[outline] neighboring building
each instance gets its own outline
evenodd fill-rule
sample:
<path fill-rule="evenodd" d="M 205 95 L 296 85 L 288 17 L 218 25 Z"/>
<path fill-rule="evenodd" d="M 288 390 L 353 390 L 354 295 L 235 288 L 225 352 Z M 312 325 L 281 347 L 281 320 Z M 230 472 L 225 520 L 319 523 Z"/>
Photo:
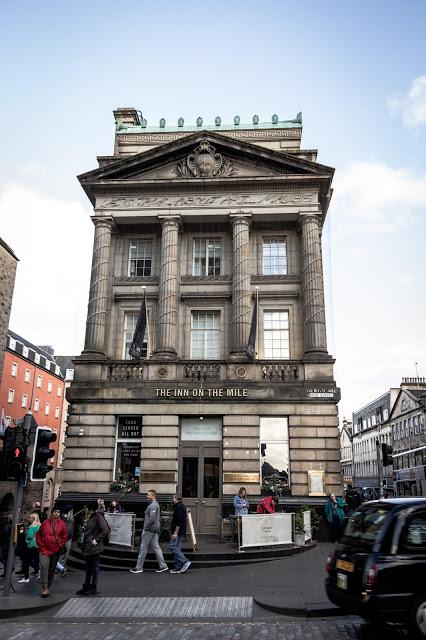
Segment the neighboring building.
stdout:
<path fill-rule="evenodd" d="M 403 378 L 398 396 L 390 414 L 390 421 L 394 453 L 393 457 L 394 463 L 394 474 L 396 486 L 396 492 L 398 496 L 426 496 L 426 479 L 425 475 L 426 455 L 426 435 L 425 431 L 426 409 L 426 378 L 422 377 Z"/>
<path fill-rule="evenodd" d="M 340 434 L 341 461 L 343 482 L 345 485 L 353 482 L 353 462 L 352 439 L 352 423 L 344 418 Z"/>
<path fill-rule="evenodd" d="M 389 415 L 399 389 L 392 389 L 361 409 L 353 413 L 353 433 L 352 437 L 353 447 L 353 483 L 360 487 L 379 488 L 377 452 L 376 442 L 392 445 L 392 436 Z M 384 485 L 389 488 L 393 486 L 392 467 L 388 467 L 383 470 Z"/>
<path fill-rule="evenodd" d="M 0 238 L 0 382 L 2 378 L 3 363 L 8 331 L 16 273 L 18 259 L 10 247 Z"/>
<path fill-rule="evenodd" d="M 14 420 L 23 418 L 30 409 L 38 425 L 49 427 L 54 430 L 57 435 L 57 441 L 51 446 L 57 453 L 59 442 L 59 434 L 62 416 L 62 407 L 64 395 L 64 381 L 52 354 L 34 345 L 24 338 L 9 330 L 7 337 L 7 346 L 4 356 L 4 367 L 2 380 L 0 386 L 0 408 L 4 410 L 7 425 Z M 58 458 L 56 454 L 51 460 L 52 466 L 57 466 Z"/>
<path fill-rule="evenodd" d="M 62 418 L 62 409 L 64 394 L 64 381 L 61 375 L 59 366 L 55 362 L 52 349 L 42 348 L 34 345 L 24 338 L 9 330 L 7 334 L 7 346 L 4 355 L 4 363 L 3 374 L 0 386 L 0 410 L 4 410 L 7 425 L 13 426 L 13 421 L 24 417 L 30 409 L 38 425 L 49 427 L 57 433 L 57 441 L 50 446 L 55 450 L 55 455 L 49 462 L 56 468 L 59 463 L 57 452 L 60 442 L 59 432 Z M 23 506 L 23 512 L 28 511 L 35 500 L 44 500 L 45 490 L 41 482 L 29 482 L 24 489 Z M 16 483 L 8 482 L 0 482 L 0 497 L 4 496 L 0 505 L 0 518 L 12 510 L 16 487 Z"/>
<path fill-rule="evenodd" d="M 242 484 L 253 497 L 274 483 L 295 502 L 311 501 L 331 490 L 341 492 L 341 475 L 337 407 L 340 395 L 333 376 L 333 358 L 327 352 L 321 247 L 321 233 L 330 199 L 333 168 L 316 163 L 317 150 L 300 150 L 302 127 L 300 114 L 295 120 L 260 123 L 256 115 L 252 124 L 223 125 L 218 117 L 213 126 L 204 126 L 200 117 L 195 127 L 185 127 L 181 118 L 177 127 L 149 127 L 137 109 L 117 109 L 114 156 L 99 157 L 99 168 L 78 177 L 93 206 L 94 244 L 85 345 L 82 355 L 75 358 L 75 376 L 67 395 L 70 402 L 61 501 L 83 501 L 109 491 L 111 482 L 138 478 L 140 494 L 153 487 L 166 502 L 177 489 L 191 508 L 197 533 L 216 532 L 223 504 L 229 503 Z M 145 286 L 149 327 L 141 361 L 129 360 L 128 354 Z M 247 352 L 256 291 L 258 291 L 257 356 L 253 363 Z"/>

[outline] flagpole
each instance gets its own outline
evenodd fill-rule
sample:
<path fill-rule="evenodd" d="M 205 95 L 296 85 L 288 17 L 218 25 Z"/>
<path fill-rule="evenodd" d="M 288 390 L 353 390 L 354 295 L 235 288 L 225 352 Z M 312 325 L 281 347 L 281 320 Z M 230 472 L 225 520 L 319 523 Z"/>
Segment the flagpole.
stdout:
<path fill-rule="evenodd" d="M 147 343 L 147 360 L 150 356 L 150 350 L 149 352 L 150 344 L 150 335 L 149 328 L 148 315 L 148 311 L 146 308 L 146 318 L 147 322 L 146 323 Z M 143 298 L 144 298 L 146 302 L 146 286 L 142 285 L 143 294 Z"/>

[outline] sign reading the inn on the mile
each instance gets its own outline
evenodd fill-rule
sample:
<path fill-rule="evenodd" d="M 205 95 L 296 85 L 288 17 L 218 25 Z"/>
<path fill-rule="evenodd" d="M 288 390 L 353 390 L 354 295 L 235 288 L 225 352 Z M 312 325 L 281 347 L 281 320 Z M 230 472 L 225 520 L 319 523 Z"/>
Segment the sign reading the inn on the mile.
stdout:
<path fill-rule="evenodd" d="M 156 397 L 165 398 L 179 398 L 202 397 L 209 398 L 226 397 L 239 398 L 248 397 L 248 390 L 243 388 L 206 388 L 208 389 L 200 388 L 194 388 L 190 389 L 186 388 L 155 388 Z"/>

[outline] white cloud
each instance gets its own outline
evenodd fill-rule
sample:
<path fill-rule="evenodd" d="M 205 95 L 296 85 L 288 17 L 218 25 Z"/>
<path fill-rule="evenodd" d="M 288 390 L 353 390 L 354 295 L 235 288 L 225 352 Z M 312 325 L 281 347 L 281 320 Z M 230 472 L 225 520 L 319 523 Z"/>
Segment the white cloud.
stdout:
<path fill-rule="evenodd" d="M 75 354 L 81 352 L 84 336 L 84 327 L 88 296 L 93 236 L 93 227 L 88 212 L 80 202 L 59 200 L 16 183 L 4 185 L 0 192 L 0 203 L 1 233 L 4 240 L 14 251 L 19 259 L 10 324 L 10 328 L 36 344 L 51 344 L 57 354 Z"/>
<path fill-rule="evenodd" d="M 419 220 L 419 216 L 426 208 L 426 176 L 418 176 L 410 169 L 405 168 L 395 169 L 383 163 L 359 162 L 350 165 L 341 171 L 337 172 L 334 185 L 335 189 L 332 205 L 332 209 L 338 229 L 342 231 L 352 231 L 359 227 L 371 233 L 389 233 L 399 229 L 407 224 L 415 223 Z"/>
<path fill-rule="evenodd" d="M 412 130 L 419 129 L 426 123 L 426 75 L 421 75 L 414 79 L 410 89 L 404 97 L 394 98 L 388 100 L 388 107 L 392 115 L 401 115 L 403 123 L 405 127 Z"/>

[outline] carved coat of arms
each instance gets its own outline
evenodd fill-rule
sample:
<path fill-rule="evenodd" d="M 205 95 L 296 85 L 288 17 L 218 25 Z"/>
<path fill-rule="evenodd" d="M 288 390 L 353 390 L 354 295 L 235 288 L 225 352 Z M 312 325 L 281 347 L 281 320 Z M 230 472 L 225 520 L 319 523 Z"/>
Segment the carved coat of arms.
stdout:
<path fill-rule="evenodd" d="M 177 163 L 176 172 L 177 177 L 186 178 L 194 177 L 205 178 L 231 176 L 236 175 L 236 171 L 229 159 L 223 157 L 220 153 L 216 152 L 216 148 L 206 140 L 201 142 L 187 158 Z"/>

